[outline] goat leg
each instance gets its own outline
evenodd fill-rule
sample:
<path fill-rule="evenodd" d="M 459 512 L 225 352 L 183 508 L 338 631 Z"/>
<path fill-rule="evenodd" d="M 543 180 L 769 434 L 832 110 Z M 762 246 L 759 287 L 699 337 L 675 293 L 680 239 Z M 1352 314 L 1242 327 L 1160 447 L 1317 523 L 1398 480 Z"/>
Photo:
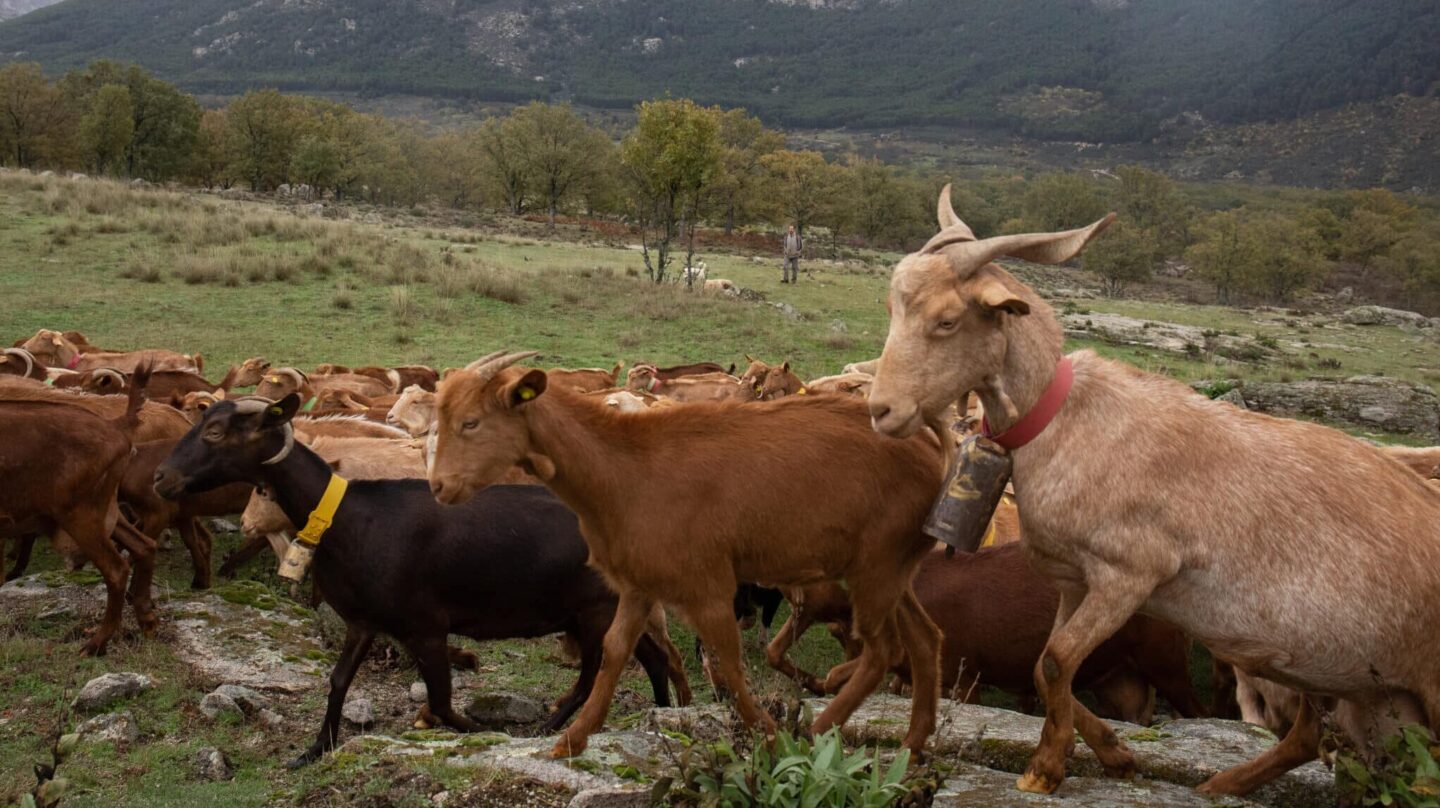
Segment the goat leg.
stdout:
<path fill-rule="evenodd" d="M 766 648 L 766 659 L 771 668 L 793 680 L 806 690 L 817 696 L 825 694 L 823 685 L 817 677 L 802 669 L 787 657 L 789 650 L 800 636 L 809 628 L 812 623 L 802 605 L 796 604 L 787 619 Z"/>
<path fill-rule="evenodd" d="M 615 690 L 641 633 L 645 627 L 653 602 L 644 594 L 631 590 L 621 593 L 614 618 L 604 638 L 602 659 L 596 682 L 577 719 L 557 741 L 551 751 L 551 758 L 564 758 L 578 754 L 584 750 L 588 742 L 588 737 L 600 728 L 608 714 Z M 733 615 L 726 609 L 727 619 L 734 630 Z"/>
<path fill-rule="evenodd" d="M 155 540 L 140 531 L 121 515 L 116 521 L 113 536 L 130 553 L 132 570 L 128 594 L 143 634 L 154 637 L 160 622 L 152 600 L 152 585 L 155 569 L 157 545 Z"/>
<path fill-rule="evenodd" d="M 245 543 L 227 555 L 226 559 L 218 570 L 219 574 L 227 578 L 234 578 L 240 566 L 251 560 L 263 550 L 271 546 L 269 537 L 264 534 L 251 537 L 247 537 Z"/>
<path fill-rule="evenodd" d="M 1318 757 L 1321 737 L 1320 715 L 1309 694 L 1302 694 L 1299 714 L 1290 730 L 1280 742 L 1252 760 L 1218 773 L 1197 788 L 1201 793 L 1214 794 L 1245 795 L 1260 785 Z"/>
<path fill-rule="evenodd" d="M 330 676 L 330 691 L 328 695 L 327 707 L 320 732 L 314 743 L 298 756 L 285 764 L 286 768 L 293 769 L 302 767 L 318 759 L 335 746 L 338 737 L 341 715 L 346 695 L 360 664 L 368 653 L 375 634 L 352 625 L 347 625 L 347 632 L 340 656 Z"/>
<path fill-rule="evenodd" d="M 182 516 L 178 521 L 178 527 L 182 540 L 192 556 L 193 574 L 191 585 L 192 590 L 203 590 L 211 587 L 211 552 L 213 545 L 213 535 L 199 520 L 193 517 Z"/>
<path fill-rule="evenodd" d="M 37 538 L 37 534 L 29 533 L 18 538 L 16 542 L 16 549 L 14 555 L 14 566 L 5 576 L 6 581 L 14 580 L 23 575 L 28 567 L 33 549 Z"/>
<path fill-rule="evenodd" d="M 427 691 L 427 708 L 429 716 L 461 732 L 473 732 L 480 729 L 479 725 L 470 719 L 455 712 L 452 702 L 452 684 L 449 661 L 449 647 L 446 642 L 446 638 L 443 634 L 437 637 L 413 638 L 405 645 L 415 659 Z"/>

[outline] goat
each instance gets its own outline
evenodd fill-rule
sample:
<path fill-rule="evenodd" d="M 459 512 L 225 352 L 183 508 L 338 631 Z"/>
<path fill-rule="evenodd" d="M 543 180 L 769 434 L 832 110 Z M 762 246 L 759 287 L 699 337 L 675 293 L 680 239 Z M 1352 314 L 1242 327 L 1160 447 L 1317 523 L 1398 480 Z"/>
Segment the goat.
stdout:
<path fill-rule="evenodd" d="M 392 394 L 374 397 L 365 396 L 346 389 L 331 388 L 318 391 L 311 410 L 312 415 L 319 417 L 331 414 L 356 414 L 377 422 L 386 422 L 389 411 L 400 396 Z"/>
<path fill-rule="evenodd" d="M 156 543 L 127 522 L 119 512 L 116 495 L 130 457 L 143 399 L 137 388 L 127 398 L 117 418 L 103 418 L 80 406 L 45 400 L 0 401 L 0 480 L 0 508 L 13 532 L 63 534 L 96 566 L 104 580 L 107 594 L 106 609 L 100 625 L 81 648 L 86 655 L 103 655 L 108 641 L 119 628 L 127 590 L 142 631 L 152 636 L 159 624 L 151 596 Z M 136 377 L 143 382 L 149 368 L 138 368 Z M 116 544 L 130 553 L 129 562 L 119 553 Z"/>
<path fill-rule="evenodd" d="M 127 400 L 111 396 L 99 396 L 73 391 L 58 390 L 26 378 L 0 376 L 0 401 L 61 403 L 81 408 L 103 419 L 114 419 L 122 416 L 127 407 Z M 176 409 L 143 399 L 138 413 L 139 423 L 132 437 L 137 442 L 179 437 L 189 429 L 191 424 Z"/>
<path fill-rule="evenodd" d="M 43 382 L 47 380 L 46 368 L 27 350 L 17 347 L 4 349 L 0 357 L 0 375 L 11 375 Z"/>
<path fill-rule="evenodd" d="M 728 279 L 710 279 L 704 281 L 703 287 L 705 292 L 718 292 L 730 295 L 738 295 L 740 291 L 734 282 Z"/>
<path fill-rule="evenodd" d="M 293 367 L 282 367 L 268 372 L 254 390 L 255 396 L 277 401 L 292 393 L 299 394 L 303 403 L 308 404 L 315 396 L 315 390 L 311 384 L 309 375 Z"/>
<path fill-rule="evenodd" d="M 805 389 L 811 393 L 836 393 L 857 395 L 862 398 L 867 397 L 873 380 L 873 376 L 861 373 L 846 373 L 837 375 L 818 378 L 805 383 Z"/>
<path fill-rule="evenodd" d="M 1053 311 L 1033 290 L 990 261 L 1002 255 L 1054 264 L 1074 257 L 1113 217 L 1074 231 L 977 239 L 950 207 L 948 189 L 937 206 L 941 232 L 898 264 L 891 278 L 889 332 L 869 401 L 874 427 L 887 435 L 906 437 L 974 390 L 998 439 L 1044 398 L 1038 435 L 1029 420 L 1010 452 L 1026 550 L 1061 593 L 1053 631 L 1034 673 L 1048 709 L 1041 740 L 1017 786 L 1026 791 L 1051 792 L 1061 783 L 1076 729 L 1112 777 L 1134 773 L 1133 755 L 1113 731 L 1072 697 L 1071 681 L 1082 660 L 1137 611 L 1169 621 L 1242 671 L 1305 691 L 1295 724 L 1282 741 L 1255 759 L 1215 775 L 1200 788 L 1209 793 L 1243 794 L 1316 757 L 1321 736 L 1316 695 L 1347 699 L 1374 713 L 1392 699 L 1419 700 L 1432 731 L 1440 728 L 1440 663 L 1433 653 L 1434 629 L 1440 619 L 1440 494 L 1381 451 L 1330 428 L 1253 413 L 1197 395 L 1185 385 L 1082 350 L 1062 359 L 1062 331 Z"/>
<path fill-rule="evenodd" d="M 418 385 L 412 385 L 404 389 L 385 417 L 386 423 L 403 429 L 415 438 L 427 434 L 434 419 L 434 393 Z"/>
<path fill-rule="evenodd" d="M 439 374 L 435 369 L 424 365 L 403 365 L 392 368 L 399 376 L 399 382 L 396 388 L 401 391 L 412 386 L 418 386 L 422 389 L 433 393 L 439 380 Z"/>
<path fill-rule="evenodd" d="M 542 487 L 500 486 L 457 509 L 437 505 L 423 479 L 351 482 L 313 558 L 313 581 L 347 625 L 346 642 L 333 672 L 326 715 L 316 741 L 292 763 L 303 766 L 334 747 L 346 692 L 377 631 L 400 641 L 415 658 L 428 692 L 423 721 L 472 732 L 477 725 L 453 710 L 446 639 L 451 632 L 482 640 L 566 633 L 583 649 L 580 678 L 545 724 L 549 731 L 561 726 L 588 695 L 601 664 L 603 637 L 617 607 L 617 598 L 590 566 L 575 516 Z M 330 466 L 310 449 L 293 441 L 291 421 L 301 402 L 292 393 L 276 404 L 258 398 L 222 402 L 210 408 L 155 474 L 155 488 L 165 497 L 241 482 L 268 488 L 292 522 L 305 523 L 333 476 Z M 646 637 L 634 650 L 650 679 L 657 705 L 669 706 L 668 663 L 664 650 Z"/>
<path fill-rule="evenodd" d="M 108 367 L 130 373 L 143 364 L 148 365 L 154 370 L 181 370 L 199 373 L 203 371 L 203 359 L 199 354 L 187 355 L 166 350 L 152 349 L 125 352 L 96 350 L 82 352 L 78 346 L 59 332 L 46 329 L 42 329 L 21 345 L 45 366 L 80 371 Z"/>
<path fill-rule="evenodd" d="M 756 397 L 761 400 L 769 401 L 789 395 L 800 395 L 808 392 L 803 382 L 790 368 L 790 364 L 788 360 L 780 365 L 773 367 L 765 374 L 763 382 L 755 389 Z"/>
<path fill-rule="evenodd" d="M 649 376 L 662 380 L 667 380 L 687 376 L 714 373 L 723 373 L 733 375 L 736 368 L 733 362 L 728 368 L 712 362 L 704 362 L 673 366 L 661 368 L 652 363 L 642 362 L 633 364 L 631 372 L 633 374 L 635 368 L 645 367 Z M 627 388 L 633 388 L 627 380 Z"/>
<path fill-rule="evenodd" d="M 755 404 L 710 403 L 617 414 L 600 401 L 548 383 L 545 371 L 510 367 L 525 354 L 486 356 L 440 383 L 429 480 L 438 501 L 455 504 L 496 481 L 517 462 L 537 476 L 578 514 L 593 563 L 619 592 L 620 600 L 596 688 L 578 718 L 551 749 L 557 758 L 578 753 L 606 718 L 618 677 L 651 608 L 659 602 L 677 607 L 718 660 L 717 678 L 733 694 L 744 722 L 773 731 L 773 722 L 757 705 L 745 685 L 732 600 L 739 582 L 781 586 L 844 578 L 855 601 L 856 631 L 866 645 L 848 681 L 811 728 L 818 733 L 843 722 L 880 682 L 898 643 L 914 663 L 915 685 L 907 747 L 919 752 L 933 730 L 938 693 L 938 631 L 918 606 L 908 580 L 933 541 L 919 531 L 940 481 L 941 455 L 937 442 L 919 439 L 896 443 L 872 432 L 863 403 L 848 397 L 795 397 Z M 650 503 L 665 502 L 666 518 L 655 520 Z M 784 524 L 783 541 L 772 532 Z"/>
<path fill-rule="evenodd" d="M 754 399 L 754 394 L 734 377 L 719 373 L 696 374 L 669 379 L 661 379 L 653 375 L 647 366 L 633 368 L 627 380 L 627 391 L 645 393 L 682 402 L 735 400 L 746 401 Z"/>
<path fill-rule="evenodd" d="M 694 266 L 688 266 L 683 269 L 681 281 L 689 285 L 698 285 L 703 287 L 706 283 L 707 273 L 708 269 L 705 262 L 701 261 Z"/>
<path fill-rule="evenodd" d="M 624 362 L 617 362 L 610 371 L 599 368 L 577 369 L 551 369 L 547 372 L 554 378 L 554 384 L 564 386 L 581 393 L 594 392 L 614 387 L 624 366 Z"/>

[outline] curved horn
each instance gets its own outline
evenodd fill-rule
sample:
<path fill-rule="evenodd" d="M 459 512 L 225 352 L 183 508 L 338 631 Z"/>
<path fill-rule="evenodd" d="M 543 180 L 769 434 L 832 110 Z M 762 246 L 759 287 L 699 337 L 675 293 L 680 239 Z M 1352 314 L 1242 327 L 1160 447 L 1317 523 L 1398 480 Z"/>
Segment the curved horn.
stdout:
<path fill-rule="evenodd" d="M 276 402 L 259 396 L 245 396 L 234 399 L 235 411 L 240 414 L 255 414 L 263 411 Z"/>
<path fill-rule="evenodd" d="M 504 355 L 507 351 L 503 350 L 495 351 L 480 358 L 467 365 L 464 369 L 468 371 L 477 371 L 487 363 Z"/>
<path fill-rule="evenodd" d="M 297 369 L 292 367 L 279 368 L 275 373 L 290 376 L 294 381 L 297 388 L 301 387 L 308 381 L 308 377 L 304 373 Z"/>
<path fill-rule="evenodd" d="M 25 364 L 25 370 L 21 375 L 28 378 L 33 371 L 35 364 L 35 359 L 31 352 L 22 348 L 6 348 L 3 353 L 6 355 L 18 356 Z"/>
<path fill-rule="evenodd" d="M 540 351 L 524 351 L 520 352 L 507 354 L 492 359 L 482 364 L 474 363 L 466 369 L 477 374 L 484 380 L 492 378 L 501 370 L 520 361 L 539 355 Z"/>
<path fill-rule="evenodd" d="M 953 228 L 960 230 L 969 235 L 969 240 L 974 240 L 975 236 L 968 226 L 963 222 L 955 211 L 951 200 L 952 184 L 948 183 L 942 189 L 937 202 L 937 217 L 941 231 Z"/>
<path fill-rule="evenodd" d="M 98 368 L 92 371 L 92 379 L 96 377 L 105 377 L 110 378 L 122 389 L 125 385 L 127 380 L 124 374 L 114 368 L 104 367 L 106 368 Z"/>
<path fill-rule="evenodd" d="M 949 257 L 958 276 L 967 277 L 980 267 L 1001 256 L 1008 256 L 1035 263 L 1058 264 L 1073 258 L 1097 235 L 1116 219 L 1116 214 L 1112 213 L 1086 227 L 1054 233 L 1036 233 L 999 236 L 977 241 L 942 239 L 947 233 L 937 234 L 921 252 L 937 252 L 941 250 Z M 940 247 L 930 248 L 937 242 L 941 242 Z"/>

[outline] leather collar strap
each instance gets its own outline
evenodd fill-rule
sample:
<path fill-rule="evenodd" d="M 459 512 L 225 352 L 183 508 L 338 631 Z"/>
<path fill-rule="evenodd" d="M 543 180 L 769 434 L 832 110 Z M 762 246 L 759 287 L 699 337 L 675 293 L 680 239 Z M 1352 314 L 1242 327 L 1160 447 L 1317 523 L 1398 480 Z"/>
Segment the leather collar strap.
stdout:
<path fill-rule="evenodd" d="M 1023 447 L 1044 431 L 1066 401 L 1074 380 L 1073 365 L 1068 357 L 1062 357 L 1058 363 L 1051 381 L 1033 408 L 1001 434 L 992 434 L 988 420 L 982 420 L 983 435 L 1010 452 Z"/>
<path fill-rule="evenodd" d="M 75 370 L 79 363 L 81 359 L 81 355 L 77 352 L 68 363 L 66 368 L 69 370 Z"/>
<path fill-rule="evenodd" d="M 645 392 L 653 394 L 656 388 L 660 386 L 660 380 L 658 376 L 652 375 L 651 379 L 646 388 Z"/>
<path fill-rule="evenodd" d="M 319 544 L 323 535 L 332 524 L 335 514 L 343 499 L 348 487 L 348 481 L 338 475 L 332 474 L 322 497 L 314 510 L 310 513 L 306 524 L 296 537 L 297 541 L 313 547 Z"/>

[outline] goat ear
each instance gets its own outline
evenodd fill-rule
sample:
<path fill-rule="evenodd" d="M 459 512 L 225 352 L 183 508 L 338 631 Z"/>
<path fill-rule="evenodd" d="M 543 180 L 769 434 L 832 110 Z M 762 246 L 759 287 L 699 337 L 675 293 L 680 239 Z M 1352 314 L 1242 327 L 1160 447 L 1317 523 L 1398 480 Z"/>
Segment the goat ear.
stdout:
<path fill-rule="evenodd" d="M 1026 315 L 1031 311 L 1028 303 L 1019 297 L 998 280 L 991 278 L 987 278 L 981 282 L 975 292 L 975 298 L 983 306 L 992 311 L 1003 311 L 1013 315 Z"/>
<path fill-rule="evenodd" d="M 226 397 L 226 391 L 222 388 L 218 388 L 212 395 L 218 400 L 224 400 Z"/>
<path fill-rule="evenodd" d="M 511 407 L 517 407 L 529 402 L 543 394 L 547 387 L 548 378 L 544 370 L 532 369 L 527 372 L 516 381 L 510 384 L 502 391 L 503 399 Z"/>
<path fill-rule="evenodd" d="M 289 422 L 298 411 L 301 403 L 299 395 L 295 393 L 290 393 L 278 402 L 265 408 L 262 421 L 262 427 L 268 428 L 282 425 Z"/>

